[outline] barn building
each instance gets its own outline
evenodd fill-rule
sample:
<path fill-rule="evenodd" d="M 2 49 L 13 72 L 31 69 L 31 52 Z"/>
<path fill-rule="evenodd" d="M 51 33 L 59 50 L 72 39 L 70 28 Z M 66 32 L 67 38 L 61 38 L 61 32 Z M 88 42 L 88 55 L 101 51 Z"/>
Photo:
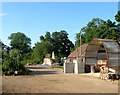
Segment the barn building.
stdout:
<path fill-rule="evenodd" d="M 119 69 L 120 65 L 120 45 L 118 41 L 109 39 L 102 39 L 94 38 L 90 43 L 86 44 L 85 44 L 81 46 L 70 54 L 67 58 L 67 60 L 65 64 L 64 65 L 64 73 L 85 73 L 92 72 L 90 73 L 98 72 L 100 71 L 100 67 L 104 67 L 105 68 L 107 73 L 108 73 L 109 68 L 111 68 L 117 71 L 118 74 L 120 72 L 118 72 L 120 68 Z"/>

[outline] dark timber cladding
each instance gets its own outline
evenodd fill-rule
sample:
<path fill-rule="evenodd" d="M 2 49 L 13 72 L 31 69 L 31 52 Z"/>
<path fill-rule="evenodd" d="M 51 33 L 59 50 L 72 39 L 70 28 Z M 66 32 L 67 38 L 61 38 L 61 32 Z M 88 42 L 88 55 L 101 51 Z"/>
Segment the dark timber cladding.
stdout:
<path fill-rule="evenodd" d="M 85 63 L 89 65 L 95 65 L 97 62 L 98 54 L 99 56 L 98 52 L 100 48 L 100 46 L 103 46 L 105 48 L 106 58 L 108 63 L 107 63 L 109 67 L 116 67 L 120 66 L 120 62 L 119 64 L 120 60 L 120 48 L 117 42 L 118 41 L 107 39 L 102 39 L 94 38 L 89 44 L 86 50 L 86 53 L 85 57 L 86 61 L 85 59 L 86 62 Z"/>

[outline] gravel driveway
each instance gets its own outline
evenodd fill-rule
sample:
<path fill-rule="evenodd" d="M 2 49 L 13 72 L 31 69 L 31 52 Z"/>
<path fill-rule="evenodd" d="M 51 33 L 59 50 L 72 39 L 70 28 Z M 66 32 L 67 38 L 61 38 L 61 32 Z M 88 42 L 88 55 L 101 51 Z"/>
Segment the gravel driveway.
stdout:
<path fill-rule="evenodd" d="M 78 74 L 79 75 L 73 74 L 64 74 L 62 69 L 54 69 L 49 67 L 45 67 L 37 65 L 38 66 L 31 66 L 28 68 L 32 70 L 33 71 L 29 74 L 31 75 L 13 76 L 3 76 L 2 79 L 2 85 L 3 93 L 118 93 L 118 85 L 105 80 L 97 79 L 99 78 L 89 77 L 84 75 Z"/>

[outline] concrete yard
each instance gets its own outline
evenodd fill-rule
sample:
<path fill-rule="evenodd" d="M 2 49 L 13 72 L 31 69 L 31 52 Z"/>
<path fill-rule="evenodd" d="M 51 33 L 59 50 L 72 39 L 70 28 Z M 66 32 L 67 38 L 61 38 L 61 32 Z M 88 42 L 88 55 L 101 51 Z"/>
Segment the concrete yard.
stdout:
<path fill-rule="evenodd" d="M 30 75 L 12 76 L 3 76 L 2 79 L 2 92 L 5 93 L 118 93 L 118 84 L 115 80 L 115 82 L 111 82 L 106 80 L 101 80 L 101 79 L 90 76 L 90 73 L 88 76 L 84 74 L 64 74 L 62 69 L 45 68 L 41 66 L 35 66 L 39 68 L 31 68 L 32 72 L 31 71 Z"/>

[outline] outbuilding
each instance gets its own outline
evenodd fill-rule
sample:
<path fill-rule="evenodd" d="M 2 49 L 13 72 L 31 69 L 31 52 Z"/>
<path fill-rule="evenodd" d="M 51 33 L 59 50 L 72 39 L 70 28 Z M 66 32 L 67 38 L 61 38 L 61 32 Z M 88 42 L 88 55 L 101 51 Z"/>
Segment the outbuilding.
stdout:
<path fill-rule="evenodd" d="M 102 39 L 94 38 L 90 43 L 86 44 L 85 44 L 81 46 L 70 54 L 67 59 L 67 64 L 66 62 L 67 66 L 70 62 L 70 64 L 74 64 L 73 67 L 74 65 L 74 70 L 71 71 L 75 71 L 76 67 L 75 64 L 78 64 L 77 67 L 78 65 L 77 69 L 78 73 L 80 73 L 82 72 L 78 72 L 81 71 L 81 68 L 84 69 L 82 73 L 86 73 L 84 72 L 89 72 L 94 73 L 96 71 L 100 72 L 100 67 L 105 67 L 106 73 L 109 73 L 109 68 L 112 69 L 116 70 L 119 75 L 120 59 L 120 46 L 118 41 L 110 39 Z M 65 69 L 66 68 L 64 64 Z M 83 67 L 80 67 L 81 66 Z"/>

